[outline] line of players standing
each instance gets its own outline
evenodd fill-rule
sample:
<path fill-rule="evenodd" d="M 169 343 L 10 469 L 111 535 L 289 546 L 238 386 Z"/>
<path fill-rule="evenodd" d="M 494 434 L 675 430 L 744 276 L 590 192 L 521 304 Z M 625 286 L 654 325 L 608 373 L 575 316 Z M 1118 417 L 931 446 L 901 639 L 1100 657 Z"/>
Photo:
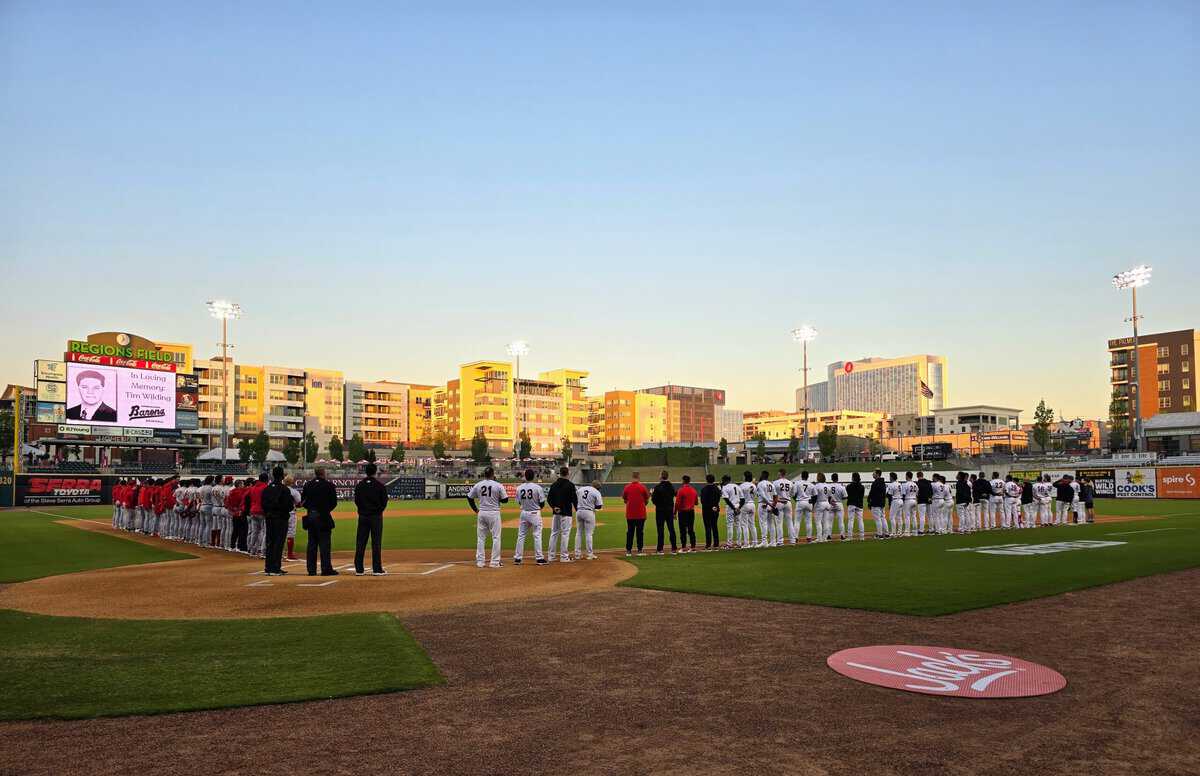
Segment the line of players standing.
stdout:
<path fill-rule="evenodd" d="M 268 485 L 266 473 L 258 477 L 238 480 L 208 476 L 203 479 L 119 479 L 113 489 L 113 528 L 257 557 L 265 557 L 266 535 L 262 496 Z M 294 553 L 296 515 L 294 510 L 289 518 L 286 547 L 288 560 L 296 560 Z M 285 480 L 298 504 L 300 493 Z"/>
<path fill-rule="evenodd" d="M 780 468 L 779 478 L 771 481 L 769 472 L 764 470 L 756 481 L 751 471 L 744 472 L 744 482 L 735 484 L 728 474 L 721 479 L 721 497 L 726 513 L 726 548 L 756 548 L 832 541 L 836 533 L 841 540 L 865 539 L 864 508 L 869 509 L 875 525 L 875 539 L 904 537 L 1069 524 L 1073 514 L 1077 525 L 1095 520 L 1092 505 L 1094 490 L 1089 481 L 1065 475 L 1052 484 L 1049 474 L 1033 481 L 993 472 L 990 481 L 981 471 L 978 475 L 959 472 L 953 485 L 940 473 L 927 478 L 922 471 L 906 473 L 903 481 L 892 471 L 886 481 L 877 469 L 868 487 L 855 472 L 848 483 L 839 482 L 839 474 L 817 474 L 814 482 L 806 470 L 794 481 Z M 804 542 L 799 531 L 803 521 Z"/>

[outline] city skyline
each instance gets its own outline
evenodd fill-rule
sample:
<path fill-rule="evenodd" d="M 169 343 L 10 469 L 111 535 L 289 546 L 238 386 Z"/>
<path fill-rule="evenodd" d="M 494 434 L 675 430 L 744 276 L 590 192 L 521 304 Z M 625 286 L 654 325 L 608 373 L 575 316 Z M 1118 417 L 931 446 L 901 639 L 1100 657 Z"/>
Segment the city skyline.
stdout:
<path fill-rule="evenodd" d="M 1143 7 L 1019 3 L 989 10 L 863 2 L 802 11 L 769 3 L 739 12 L 706 5 L 685 16 L 660 8 L 563 9 L 546 5 L 507 13 L 481 5 L 449 10 L 362 7 L 359 13 L 296 12 L 269 3 L 237 9 L 7 5 L 0 12 L 5 69 L 0 144 L 8 206 L 0 212 L 0 255 L 10 290 L 0 311 L 0 382 L 29 384 L 33 358 L 53 356 L 67 337 L 116 329 L 195 344 L 199 358 L 214 355 L 219 333 L 203 307 L 208 299 L 230 297 L 247 311 L 230 329 L 238 363 L 321 365 L 357 380 L 437 382 L 471 359 L 504 358 L 504 343 L 521 337 L 532 344 L 522 375 L 565 366 L 590 370 L 592 392 L 668 384 L 724 387 L 730 408 L 788 410 L 801 383 L 799 351 L 788 332 L 806 322 L 821 332 L 809 348 L 809 365 L 913 353 L 942 353 L 953 372 L 952 404 L 997 403 L 1032 411 L 1040 399 L 1067 417 L 1106 418 L 1110 398 L 1107 340 L 1128 335 L 1129 299 L 1109 284 L 1112 274 L 1146 262 L 1156 271 L 1140 298 L 1144 332 L 1193 328 L 1200 213 L 1200 104 L 1188 99 L 1199 64 L 1191 4 L 1166 2 Z"/>

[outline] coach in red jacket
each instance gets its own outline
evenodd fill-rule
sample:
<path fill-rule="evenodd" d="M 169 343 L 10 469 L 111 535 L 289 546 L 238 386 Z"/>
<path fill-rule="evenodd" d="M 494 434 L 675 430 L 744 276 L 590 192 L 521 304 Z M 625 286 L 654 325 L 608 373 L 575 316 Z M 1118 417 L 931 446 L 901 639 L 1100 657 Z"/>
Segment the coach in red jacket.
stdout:
<path fill-rule="evenodd" d="M 698 495 L 691 483 L 689 475 L 683 475 L 682 484 L 676 493 L 674 511 L 678 519 L 680 538 L 681 552 L 687 552 L 696 550 L 696 535 L 694 530 L 695 506 L 698 500 Z M 689 536 L 690 538 L 690 551 L 689 548 Z"/>

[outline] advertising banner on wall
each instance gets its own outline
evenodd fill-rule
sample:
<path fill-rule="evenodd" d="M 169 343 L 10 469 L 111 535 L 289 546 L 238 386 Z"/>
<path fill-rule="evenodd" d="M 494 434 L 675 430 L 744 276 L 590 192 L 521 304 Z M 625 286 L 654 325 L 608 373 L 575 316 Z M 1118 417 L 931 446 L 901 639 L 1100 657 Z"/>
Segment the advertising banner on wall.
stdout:
<path fill-rule="evenodd" d="M 176 368 L 175 364 L 171 363 L 119 357 L 74 353 L 66 353 L 65 358 L 68 363 L 74 363 L 87 364 L 95 366 L 109 366 L 121 368 L 137 369 L 149 371 L 175 372 Z"/>
<path fill-rule="evenodd" d="M 54 506 L 111 503 L 111 480 L 99 477 L 70 477 L 31 475 L 16 475 L 16 506 Z"/>
<path fill-rule="evenodd" d="M 50 381 L 65 382 L 66 376 L 65 363 L 62 361 L 42 359 L 37 359 L 35 362 L 36 379 L 41 380 Z"/>
<path fill-rule="evenodd" d="M 446 498 L 466 498 L 469 491 L 472 486 L 467 484 L 448 484 L 446 487 Z"/>
<path fill-rule="evenodd" d="M 94 425 L 108 425 L 163 429 L 175 429 L 176 398 L 175 393 L 175 378 L 173 374 L 135 369 L 116 368 L 68 362 L 66 414 L 68 420 L 85 421 Z"/>
<path fill-rule="evenodd" d="M 66 401 L 67 395 L 67 384 L 63 382 L 38 380 L 37 385 L 37 401 L 41 402 L 58 403 L 62 403 Z"/>
<path fill-rule="evenodd" d="M 176 427 L 180 430 L 195 430 L 199 428 L 198 413 L 195 409 L 191 410 L 177 409 L 175 419 Z"/>
<path fill-rule="evenodd" d="M 1115 489 L 1116 498 L 1141 498 L 1152 499 L 1157 497 L 1157 477 L 1155 468 L 1126 468 L 1116 470 L 1115 475 L 1116 482 Z"/>
<path fill-rule="evenodd" d="M 1030 481 L 1035 481 L 1039 479 L 1042 474 L 1042 470 L 1011 470 L 1009 473 L 1016 479 Z"/>
<path fill-rule="evenodd" d="M 1193 499 L 1200 498 L 1200 467 L 1162 467 L 1157 470 L 1157 497 L 1162 498 L 1180 498 Z"/>
<path fill-rule="evenodd" d="M 1107 498 L 1115 497 L 1115 469 L 1087 468 L 1077 469 L 1076 476 L 1080 478 L 1086 478 L 1093 483 L 1096 497 Z"/>
<path fill-rule="evenodd" d="M 60 403 L 42 402 L 37 402 L 36 407 L 36 422 L 41 423 L 52 423 L 56 424 L 65 421 L 65 404 Z"/>
<path fill-rule="evenodd" d="M 385 482 L 389 498 L 397 499 L 414 498 L 425 498 L 425 477 L 403 476 L 389 479 Z"/>

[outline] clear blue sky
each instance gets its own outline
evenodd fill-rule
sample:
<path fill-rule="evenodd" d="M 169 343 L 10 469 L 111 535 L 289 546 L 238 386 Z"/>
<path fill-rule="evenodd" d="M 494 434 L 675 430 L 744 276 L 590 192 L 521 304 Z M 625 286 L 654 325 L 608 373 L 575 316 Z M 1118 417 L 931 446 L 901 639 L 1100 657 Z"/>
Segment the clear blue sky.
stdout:
<path fill-rule="evenodd" d="M 358 4 L 6 2 L 0 5 L 0 255 L 7 285 L 0 315 L 0 382 L 29 382 L 32 358 L 59 354 L 66 338 L 114 328 L 207 347 L 217 336 L 203 301 L 229 295 L 247 310 L 234 332 L 242 361 L 342 369 L 351 378 L 443 382 L 459 362 L 502 355 L 504 341 L 521 336 L 532 344 L 523 372 L 566 366 L 591 369 L 596 390 L 674 382 L 728 387 L 730 407 L 790 408 L 800 355 L 787 332 L 804 321 L 820 329 L 812 362 L 932 351 L 950 357 L 952 403 L 994 402 L 1031 409 L 1041 396 L 1068 415 L 1103 416 L 1107 405 L 1106 338 L 1125 333 L 1128 299 L 1109 286 L 1111 273 L 1145 260 L 1157 270 L 1143 297 L 1148 331 L 1195 326 L 1200 254 L 1200 3 L 1075 3 L 501 3 Z"/>

